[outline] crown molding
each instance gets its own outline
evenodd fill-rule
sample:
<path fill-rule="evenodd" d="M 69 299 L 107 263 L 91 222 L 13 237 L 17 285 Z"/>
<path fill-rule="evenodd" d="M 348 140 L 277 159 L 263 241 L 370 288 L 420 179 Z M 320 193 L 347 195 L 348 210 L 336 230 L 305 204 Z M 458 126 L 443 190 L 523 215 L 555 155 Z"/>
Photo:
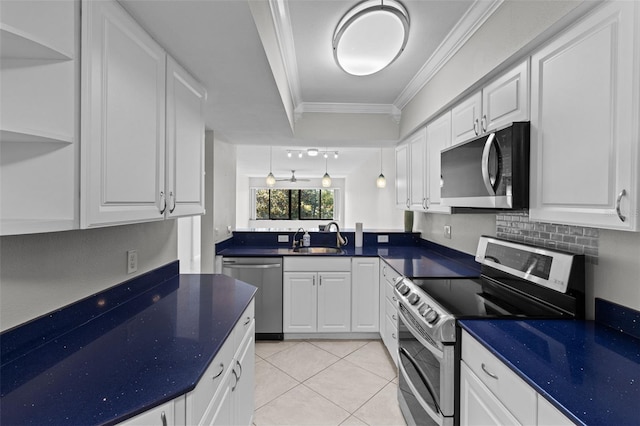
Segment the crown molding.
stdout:
<path fill-rule="evenodd" d="M 394 105 L 401 110 L 414 98 L 417 94 L 435 75 L 460 49 L 499 7 L 505 0 L 498 0 L 488 1 L 476 0 L 461 19 L 445 38 L 432 55 L 394 101 Z"/>
<path fill-rule="evenodd" d="M 276 35 L 277 40 L 286 74 L 294 108 L 297 108 L 302 101 L 300 81 L 295 50 L 295 45 L 287 0 L 269 0 L 269 5 Z"/>
<path fill-rule="evenodd" d="M 401 111 L 394 104 L 376 104 L 354 103 L 334 103 L 312 102 L 301 102 L 295 109 L 294 114 L 296 122 L 305 113 L 329 113 L 352 114 L 385 114 L 391 116 L 396 123 L 400 123 Z"/>

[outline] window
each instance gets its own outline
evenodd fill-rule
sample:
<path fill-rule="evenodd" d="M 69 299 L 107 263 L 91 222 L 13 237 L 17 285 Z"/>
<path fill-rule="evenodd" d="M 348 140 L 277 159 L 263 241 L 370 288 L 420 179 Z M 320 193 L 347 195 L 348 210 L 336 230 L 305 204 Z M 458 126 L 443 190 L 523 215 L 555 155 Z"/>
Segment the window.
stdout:
<path fill-rule="evenodd" d="M 298 189 L 294 190 L 284 189 L 258 189 L 255 191 L 256 207 L 256 219 L 261 220 L 334 220 L 334 189 Z"/>

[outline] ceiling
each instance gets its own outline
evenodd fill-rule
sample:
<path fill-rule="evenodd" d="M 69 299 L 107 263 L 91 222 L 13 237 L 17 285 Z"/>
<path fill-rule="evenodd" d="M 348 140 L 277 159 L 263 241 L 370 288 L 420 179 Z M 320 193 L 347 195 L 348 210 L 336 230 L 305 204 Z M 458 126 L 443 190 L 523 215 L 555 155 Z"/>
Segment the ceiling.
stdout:
<path fill-rule="evenodd" d="M 301 146 L 344 150 L 354 147 L 368 147 L 371 155 L 379 155 L 377 147 L 393 145 L 397 140 L 368 138 L 364 140 L 329 140 L 307 134 L 303 138 L 295 134 L 295 120 L 310 114 L 340 113 L 383 114 L 394 119 L 397 126 L 402 109 L 429 79 L 499 5 L 504 0 L 403 0 L 412 25 L 405 50 L 391 66 L 371 76 L 357 77 L 344 73 L 334 62 L 331 44 L 334 30 L 341 17 L 361 0 L 251 0 L 252 6 L 248 0 L 118 0 L 141 25 L 179 62 L 207 87 L 208 95 L 206 125 L 220 138 L 232 144 L 264 146 L 259 150 L 246 150 L 246 155 L 238 156 L 239 168 L 250 170 L 265 165 L 264 148 L 273 146 L 283 149 Z M 277 39 L 277 57 L 284 68 L 288 91 L 278 86 L 278 76 L 273 67 L 274 58 L 258 29 L 255 3 L 271 11 L 271 29 Z M 290 101 L 295 109 L 295 118 L 285 108 L 286 101 Z M 289 169 L 284 163 L 280 169 Z"/>

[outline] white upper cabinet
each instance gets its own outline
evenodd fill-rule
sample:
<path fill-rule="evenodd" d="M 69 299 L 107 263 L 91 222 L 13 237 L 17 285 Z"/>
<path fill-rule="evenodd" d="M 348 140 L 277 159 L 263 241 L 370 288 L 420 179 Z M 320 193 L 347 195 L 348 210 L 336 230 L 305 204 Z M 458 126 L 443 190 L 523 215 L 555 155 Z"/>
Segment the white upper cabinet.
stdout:
<path fill-rule="evenodd" d="M 485 86 L 481 90 L 455 106 L 452 110 L 452 140 L 454 145 L 471 139 L 482 134 L 502 127 L 514 121 L 529 121 L 529 62 L 525 61 L 494 80 Z"/>
<path fill-rule="evenodd" d="M 83 3 L 83 22 L 82 111 L 82 161 L 83 167 L 81 224 L 83 228 L 163 219 L 168 202 L 165 187 L 165 52 L 131 17 L 116 1 L 87 1 Z"/>
<path fill-rule="evenodd" d="M 169 56 L 116 1 L 83 1 L 83 55 L 88 59 L 83 62 L 82 75 L 82 161 L 83 167 L 81 224 L 83 228 L 160 220 L 167 218 L 199 214 L 204 213 L 204 113 L 207 94 L 203 87 Z"/>
<path fill-rule="evenodd" d="M 639 186 L 638 177 L 639 151 L 638 132 L 640 85 L 639 64 L 640 47 L 638 25 L 638 2 L 619 1 L 604 4 L 532 56 L 531 161 L 531 185 L 530 216 L 534 220 L 622 230 L 638 230 Z"/>
<path fill-rule="evenodd" d="M 407 143 L 402 143 L 396 147 L 395 151 L 396 171 L 395 187 L 396 191 L 396 208 L 408 210 L 410 206 L 409 168 L 410 167 L 409 158 L 409 147 Z"/>
<path fill-rule="evenodd" d="M 411 136 L 407 141 L 409 148 L 409 173 L 410 177 L 409 184 L 409 194 L 410 192 L 409 206 L 410 210 L 426 211 L 427 207 L 426 180 L 426 130 L 422 128 Z"/>
<path fill-rule="evenodd" d="M 19 1 L 3 0 L 0 4 L 0 108 L 1 112 L 0 127 L 0 235 L 10 235 L 78 229 L 79 153 L 78 127 L 79 123 L 79 58 L 78 49 L 80 13 L 79 3 L 73 0 L 55 1 Z"/>
<path fill-rule="evenodd" d="M 167 161 L 166 165 L 167 175 L 167 199 L 168 205 L 167 212 L 170 217 L 177 217 L 204 213 L 204 140 L 205 107 L 207 94 L 203 87 L 169 56 L 167 56 L 167 108 L 166 123 Z"/>
<path fill-rule="evenodd" d="M 449 111 L 426 125 L 426 156 L 425 165 L 426 169 L 425 173 L 426 181 L 425 185 L 426 191 L 426 206 L 428 212 L 451 213 L 451 207 L 442 205 L 440 193 L 441 193 L 441 151 L 451 145 L 451 112 Z"/>

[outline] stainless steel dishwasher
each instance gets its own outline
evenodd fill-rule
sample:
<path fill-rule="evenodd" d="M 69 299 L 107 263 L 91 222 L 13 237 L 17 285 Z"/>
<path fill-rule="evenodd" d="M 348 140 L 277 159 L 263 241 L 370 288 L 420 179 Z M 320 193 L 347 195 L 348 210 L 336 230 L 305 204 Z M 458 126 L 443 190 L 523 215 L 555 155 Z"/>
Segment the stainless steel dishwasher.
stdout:
<path fill-rule="evenodd" d="M 255 298 L 255 321 L 256 339 L 265 340 L 283 340 L 283 285 L 282 258 L 248 257 L 224 257 L 222 264 L 222 273 L 255 286 L 258 288 Z"/>

